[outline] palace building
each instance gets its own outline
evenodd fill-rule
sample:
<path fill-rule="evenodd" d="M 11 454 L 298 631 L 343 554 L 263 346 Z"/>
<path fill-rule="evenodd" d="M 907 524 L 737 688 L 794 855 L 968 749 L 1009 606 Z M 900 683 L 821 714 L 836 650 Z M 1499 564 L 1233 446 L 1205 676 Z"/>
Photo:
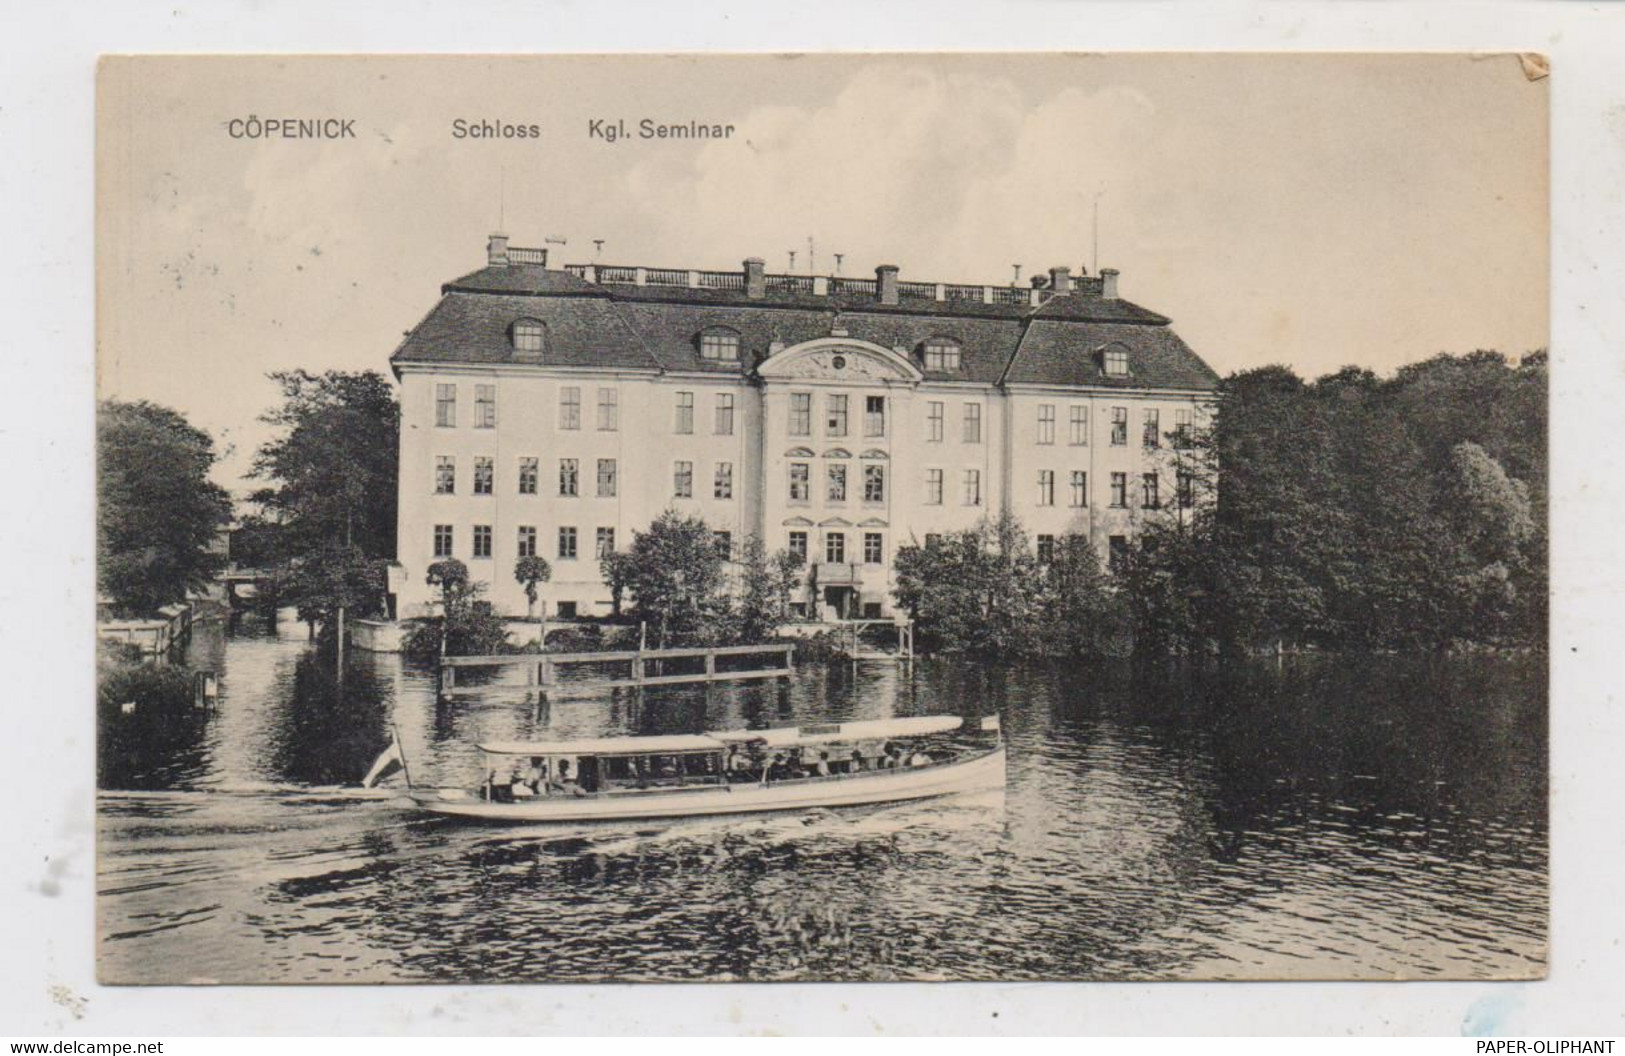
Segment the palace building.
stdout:
<path fill-rule="evenodd" d="M 759 258 L 734 271 L 598 265 L 548 266 L 546 250 L 512 247 L 493 234 L 485 267 L 442 286 L 441 299 L 396 349 L 391 361 L 401 388 L 398 568 L 392 578 L 399 617 L 426 615 L 436 594 L 424 581 L 428 565 L 445 556 L 462 560 L 501 613 L 522 614 L 527 602 L 512 570 L 520 555 L 540 554 L 554 570 L 541 592 L 549 613 L 566 617 L 608 614 L 611 601 L 597 562 L 669 508 L 704 519 L 730 554 L 747 535 L 806 557 L 808 581 L 797 606 L 810 619 L 892 616 L 891 561 L 898 547 L 969 527 L 1005 508 L 1018 515 L 1040 552 L 1065 533 L 1087 533 L 1104 556 L 1121 550 L 1149 512 L 1196 501 L 1188 475 L 1174 470 L 1185 435 L 1202 423 L 1214 400 L 1217 376 L 1170 328 L 1169 319 L 1119 297 L 1117 271 L 1075 277 L 1061 266 L 1030 287 L 904 281 L 895 266 L 879 266 L 873 278 L 767 273 Z"/>

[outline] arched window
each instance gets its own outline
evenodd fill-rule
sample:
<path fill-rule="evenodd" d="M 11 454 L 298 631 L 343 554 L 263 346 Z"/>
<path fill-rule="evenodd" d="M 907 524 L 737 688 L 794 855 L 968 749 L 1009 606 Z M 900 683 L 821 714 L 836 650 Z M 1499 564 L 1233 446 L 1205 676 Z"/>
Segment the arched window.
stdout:
<path fill-rule="evenodd" d="M 515 322 L 511 330 L 511 340 L 516 353 L 528 357 L 540 357 L 544 350 L 545 342 L 545 323 L 532 319 L 522 319 Z"/>
<path fill-rule="evenodd" d="M 961 348 L 957 341 L 946 337 L 932 337 L 923 344 L 922 358 L 925 369 L 931 371 L 956 372 L 961 369 Z"/>
<path fill-rule="evenodd" d="M 708 361 L 735 362 L 739 360 L 740 336 L 736 331 L 722 327 L 710 327 L 699 334 L 699 343 L 701 358 Z"/>

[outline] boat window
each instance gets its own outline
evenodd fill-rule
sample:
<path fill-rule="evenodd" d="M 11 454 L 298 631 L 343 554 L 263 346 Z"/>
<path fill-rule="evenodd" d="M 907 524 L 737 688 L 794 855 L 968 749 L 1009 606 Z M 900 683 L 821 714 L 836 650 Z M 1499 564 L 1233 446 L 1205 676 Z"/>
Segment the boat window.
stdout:
<path fill-rule="evenodd" d="M 715 753 L 695 753 L 684 756 L 682 760 L 682 773 L 688 777 L 696 777 L 713 776 L 719 772 L 718 758 Z"/>

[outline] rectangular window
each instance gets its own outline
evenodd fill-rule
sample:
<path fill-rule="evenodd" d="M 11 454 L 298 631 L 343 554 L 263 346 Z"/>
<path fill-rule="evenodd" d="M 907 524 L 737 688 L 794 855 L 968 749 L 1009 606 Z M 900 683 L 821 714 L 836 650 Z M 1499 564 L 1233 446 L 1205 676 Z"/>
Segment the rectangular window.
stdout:
<path fill-rule="evenodd" d="M 829 563 L 845 563 L 845 533 L 837 531 L 826 532 L 825 540 L 826 544 L 825 560 Z"/>
<path fill-rule="evenodd" d="M 596 531 L 595 556 L 601 560 L 615 551 L 615 529 L 611 527 L 598 527 Z"/>
<path fill-rule="evenodd" d="M 810 435 L 811 393 L 791 393 L 788 423 L 789 436 L 804 437 Z"/>
<path fill-rule="evenodd" d="M 1054 506 L 1054 493 L 1055 475 L 1052 470 L 1040 470 L 1038 476 L 1038 506 Z"/>
<path fill-rule="evenodd" d="M 884 549 L 882 532 L 865 532 L 864 537 L 864 560 L 866 564 L 878 565 L 884 563 Z"/>
<path fill-rule="evenodd" d="M 1086 446 L 1088 442 L 1088 407 L 1084 405 L 1072 405 L 1069 409 L 1069 444 L 1076 446 Z"/>
<path fill-rule="evenodd" d="M 791 530 L 788 535 L 788 551 L 805 563 L 808 557 L 808 532 L 801 530 Z"/>
<path fill-rule="evenodd" d="M 1112 376 L 1126 376 L 1129 372 L 1127 350 L 1122 348 L 1108 348 L 1104 355 L 1104 366 L 1106 374 Z"/>
<path fill-rule="evenodd" d="M 831 463 L 827 468 L 827 489 L 826 496 L 828 502 L 845 502 L 847 491 L 847 467 L 840 463 Z"/>
<path fill-rule="evenodd" d="M 1152 449 L 1160 447 L 1160 413 L 1158 409 L 1148 408 L 1143 411 L 1142 442 L 1143 448 Z"/>
<path fill-rule="evenodd" d="M 981 405 L 977 403 L 966 403 L 963 409 L 963 421 L 962 442 L 967 443 L 980 443 L 982 434 Z"/>
<path fill-rule="evenodd" d="M 435 494 L 455 494 L 455 459 L 451 456 L 437 456 L 435 471 Z"/>
<path fill-rule="evenodd" d="M 883 503 L 885 499 L 885 467 L 877 464 L 869 464 L 864 466 L 864 489 L 863 498 L 865 503 Z"/>
<path fill-rule="evenodd" d="M 694 393 L 681 391 L 676 394 L 676 403 L 675 432 L 679 434 L 692 434 L 694 430 Z"/>
<path fill-rule="evenodd" d="M 556 614 L 560 619 L 573 620 L 577 618 L 578 612 L 578 603 L 573 600 L 561 600 L 556 603 Z"/>
<path fill-rule="evenodd" d="M 877 438 L 886 436 L 885 397 L 880 395 L 870 395 L 865 397 L 865 414 L 864 433 L 865 437 Z"/>
<path fill-rule="evenodd" d="M 739 335 L 731 332 L 717 332 L 702 334 L 701 341 L 702 359 L 717 361 L 736 361 L 739 357 Z"/>
<path fill-rule="evenodd" d="M 534 526 L 520 526 L 517 530 L 517 556 L 522 558 L 535 556 L 537 551 L 537 533 Z"/>
<path fill-rule="evenodd" d="M 597 459 L 597 496 L 603 498 L 612 498 L 617 495 L 618 481 L 618 468 L 616 459 Z"/>
<path fill-rule="evenodd" d="M 930 505 L 941 505 L 944 500 L 944 471 L 940 469 L 927 469 L 926 474 L 926 503 Z"/>
<path fill-rule="evenodd" d="M 489 495 L 493 493 L 494 481 L 494 469 L 493 460 L 489 457 L 479 456 L 474 459 L 474 472 L 473 493 L 477 495 Z"/>
<path fill-rule="evenodd" d="M 561 526 L 558 530 L 558 544 L 557 555 L 559 559 L 572 560 L 577 557 L 577 531 L 575 527 L 565 527 Z"/>
<path fill-rule="evenodd" d="M 924 360 L 926 369 L 936 371 L 959 371 L 961 363 L 961 351 L 959 346 L 950 341 L 938 339 L 927 342 L 924 349 Z"/>
<path fill-rule="evenodd" d="M 598 418 L 597 427 L 599 431 L 618 431 L 618 389 L 605 387 L 600 387 L 597 396 Z"/>
<path fill-rule="evenodd" d="M 789 502 L 804 503 L 810 501 L 810 463 L 796 462 L 789 465 Z"/>
<path fill-rule="evenodd" d="M 1193 438 L 1193 414 L 1191 410 L 1175 410 L 1174 447 L 1185 450 L 1191 446 Z"/>
<path fill-rule="evenodd" d="M 581 405 L 580 388 L 575 386 L 566 386 L 560 388 L 559 428 L 563 430 L 579 430 L 581 426 L 580 421 L 580 409 Z"/>
<path fill-rule="evenodd" d="M 727 393 L 722 393 L 717 395 L 715 411 L 715 435 L 724 436 L 733 435 L 734 429 L 734 418 L 735 398 L 733 394 Z"/>
<path fill-rule="evenodd" d="M 476 384 L 475 428 L 494 428 L 496 424 L 496 386 L 492 384 Z"/>
<path fill-rule="evenodd" d="M 833 437 L 843 437 L 847 435 L 848 423 L 848 397 L 843 394 L 832 394 L 826 397 L 826 435 Z"/>
<path fill-rule="evenodd" d="M 1111 507 L 1121 508 L 1127 506 L 1126 491 L 1127 474 L 1123 472 L 1112 472 L 1110 480 L 1111 493 L 1110 502 Z"/>
<path fill-rule="evenodd" d="M 518 494 L 533 495 L 537 493 L 539 472 L 539 460 L 535 458 L 522 458 L 519 462 L 518 487 Z"/>
<path fill-rule="evenodd" d="M 1158 477 L 1157 473 L 1144 473 L 1142 477 L 1142 507 L 1148 509 L 1159 509 L 1159 491 Z"/>
<path fill-rule="evenodd" d="M 1087 506 L 1087 472 L 1074 470 L 1070 473 L 1071 496 L 1070 506 L 1078 508 Z"/>
<path fill-rule="evenodd" d="M 1195 505 L 1195 477 L 1193 473 L 1181 469 L 1177 474 L 1176 481 L 1177 497 L 1176 501 L 1181 509 L 1189 509 Z"/>
<path fill-rule="evenodd" d="M 964 473 L 963 483 L 964 487 L 964 506 L 980 506 L 982 502 L 981 491 L 981 478 L 980 471 L 975 469 L 966 469 Z"/>
<path fill-rule="evenodd" d="M 1112 446 L 1124 446 L 1127 442 L 1128 409 L 1124 407 L 1113 407 L 1112 412 L 1112 422 L 1110 442 Z"/>
<path fill-rule="evenodd" d="M 453 525 L 434 525 L 433 536 L 433 553 L 435 558 L 443 558 L 452 557 L 454 552 L 454 536 Z"/>
<path fill-rule="evenodd" d="M 456 427 L 456 417 L 457 385 L 439 382 L 436 386 L 436 427 Z"/>
<path fill-rule="evenodd" d="M 928 404 L 928 442 L 941 442 L 944 438 L 945 403 L 938 401 L 933 401 Z"/>
<path fill-rule="evenodd" d="M 732 547 L 731 532 L 726 530 L 718 530 L 712 532 L 714 549 L 723 560 L 731 560 L 732 554 Z"/>
<path fill-rule="evenodd" d="M 693 498 L 693 463 L 689 461 L 676 461 L 674 465 L 674 498 Z"/>
<path fill-rule="evenodd" d="M 1116 573 L 1122 571 L 1127 563 L 1129 553 L 1128 538 L 1123 535 L 1110 535 L 1109 540 L 1108 563 L 1110 571 Z"/>
<path fill-rule="evenodd" d="M 733 496 L 733 466 L 731 462 L 717 462 L 715 468 L 713 494 L 715 499 L 724 500 L 731 500 Z"/>
<path fill-rule="evenodd" d="M 1040 445 L 1050 445 L 1054 444 L 1055 422 L 1055 406 L 1051 404 L 1044 404 L 1038 406 L 1038 413 L 1036 443 Z"/>
<path fill-rule="evenodd" d="M 1055 540 L 1052 534 L 1038 534 L 1036 538 L 1036 544 L 1037 558 L 1040 564 L 1049 564 L 1053 562 Z"/>
<path fill-rule="evenodd" d="M 579 493 L 579 465 L 577 459 L 571 458 L 559 460 L 559 496 L 564 497 L 576 497 Z"/>
<path fill-rule="evenodd" d="M 473 546 L 472 557 L 488 559 L 492 556 L 492 530 L 490 525 L 475 525 L 473 529 Z"/>

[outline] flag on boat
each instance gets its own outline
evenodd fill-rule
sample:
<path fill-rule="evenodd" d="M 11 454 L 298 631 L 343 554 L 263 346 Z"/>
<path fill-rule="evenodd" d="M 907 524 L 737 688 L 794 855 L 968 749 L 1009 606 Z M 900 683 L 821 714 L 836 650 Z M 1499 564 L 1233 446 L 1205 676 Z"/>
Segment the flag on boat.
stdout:
<path fill-rule="evenodd" d="M 360 783 L 363 788 L 372 788 L 381 780 L 397 770 L 405 770 L 405 761 L 397 733 L 392 730 L 390 745 L 377 758 Z"/>

